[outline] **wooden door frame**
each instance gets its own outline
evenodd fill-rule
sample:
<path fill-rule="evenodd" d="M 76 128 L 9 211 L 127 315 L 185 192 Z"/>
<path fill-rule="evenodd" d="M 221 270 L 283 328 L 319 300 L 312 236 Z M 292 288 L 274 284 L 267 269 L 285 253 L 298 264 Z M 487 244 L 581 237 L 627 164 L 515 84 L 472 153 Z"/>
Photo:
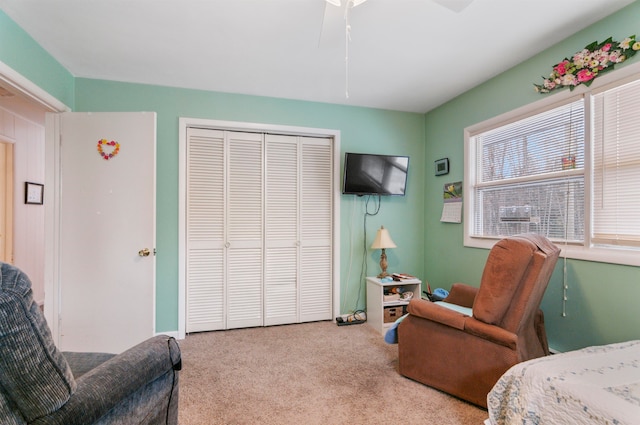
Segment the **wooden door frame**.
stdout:
<path fill-rule="evenodd" d="M 45 221 L 45 253 L 44 276 L 45 304 L 45 316 L 57 344 L 58 321 L 53 319 L 58 317 L 59 311 L 59 301 L 57 271 L 57 252 L 56 248 L 59 235 L 58 217 L 57 210 L 59 192 L 55 184 L 59 181 L 56 177 L 56 162 L 57 153 L 52 135 L 48 133 L 46 123 L 50 118 L 51 114 L 47 114 L 45 125 L 45 170 L 44 193 Z M 30 101 L 49 112 L 65 112 L 72 111 L 69 107 L 13 69 L 4 63 L 0 61 L 0 80 L 13 91 L 26 97 Z"/>
<path fill-rule="evenodd" d="M 1 160 L 3 163 L 0 169 L 3 183 L 0 193 L 2 198 L 3 219 L 1 225 L 3 244 L 3 255 L 0 260 L 13 264 L 13 219 L 15 199 L 14 198 L 14 174 L 13 170 L 14 164 L 14 143 L 0 139 L 0 143 L 4 146 Z"/>
<path fill-rule="evenodd" d="M 186 213 L 186 195 L 187 127 L 193 127 L 232 131 L 270 133 L 301 136 L 333 138 L 333 172 L 332 193 L 333 207 L 332 216 L 333 226 L 332 243 L 333 261 L 332 279 L 333 283 L 332 293 L 333 317 L 340 315 L 340 202 L 341 198 L 340 183 L 340 130 L 268 124 L 216 120 L 180 117 L 179 122 L 179 240 L 178 244 L 179 262 L 178 322 L 178 338 L 183 339 L 186 335 Z"/>

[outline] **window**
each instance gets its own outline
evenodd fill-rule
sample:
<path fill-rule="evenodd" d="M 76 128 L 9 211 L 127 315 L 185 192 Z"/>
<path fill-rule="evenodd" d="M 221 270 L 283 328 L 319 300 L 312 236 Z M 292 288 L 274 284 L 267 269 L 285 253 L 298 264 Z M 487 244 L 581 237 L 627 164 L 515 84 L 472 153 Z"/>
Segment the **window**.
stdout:
<path fill-rule="evenodd" d="M 637 217 L 640 210 L 640 90 L 640 75 L 634 67 L 635 76 L 627 71 L 625 80 L 611 80 L 576 91 L 583 94 L 567 92 L 474 126 L 465 130 L 465 188 L 467 207 L 465 211 L 465 246 L 490 247 L 494 241 L 507 236 L 528 232 L 542 234 L 563 247 L 563 254 L 573 258 L 627 264 L 640 265 L 640 221 Z"/>
<path fill-rule="evenodd" d="M 476 172 L 473 190 L 476 207 L 473 212 L 473 236 L 502 238 L 501 237 L 530 232 L 538 233 L 555 240 L 575 242 L 584 242 L 584 107 L 581 99 L 472 136 L 470 140 L 476 154 Z"/>
<path fill-rule="evenodd" d="M 594 94 L 592 99 L 593 121 L 593 155 L 594 159 L 593 174 L 593 243 L 600 244 L 621 245 L 640 247 L 640 220 L 638 216 L 640 209 L 640 79 L 633 82 Z"/>

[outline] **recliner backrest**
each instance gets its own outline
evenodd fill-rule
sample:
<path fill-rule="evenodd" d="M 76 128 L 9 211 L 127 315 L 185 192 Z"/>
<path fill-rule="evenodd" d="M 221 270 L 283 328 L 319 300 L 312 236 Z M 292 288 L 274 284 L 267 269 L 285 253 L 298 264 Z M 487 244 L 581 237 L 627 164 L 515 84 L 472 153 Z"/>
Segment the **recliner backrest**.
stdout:
<path fill-rule="evenodd" d="M 65 404 L 76 388 L 76 383 L 68 364 L 61 352 L 56 348 L 43 315 L 32 295 L 31 283 L 28 277 L 14 266 L 0 262 L 0 390 L 4 399 L 0 404 L 0 423 L 21 423 L 17 417 L 18 412 L 28 422 L 55 411 Z"/>
<path fill-rule="evenodd" d="M 479 289 L 473 304 L 473 316 L 483 322 L 495 325 L 500 325 L 514 297 L 523 278 L 527 272 L 537 249 L 535 245 L 529 241 L 517 238 L 504 238 L 496 243 L 491 249 L 484 268 Z"/>
<path fill-rule="evenodd" d="M 542 236 L 531 234 L 527 234 L 514 237 L 526 239 L 535 245 L 536 249 L 532 262 L 516 291 L 500 326 L 514 333 L 520 333 L 519 330 L 526 326 L 528 321 L 533 321 L 535 315 L 539 309 L 543 297 L 556 264 L 560 251 L 558 247 Z"/>

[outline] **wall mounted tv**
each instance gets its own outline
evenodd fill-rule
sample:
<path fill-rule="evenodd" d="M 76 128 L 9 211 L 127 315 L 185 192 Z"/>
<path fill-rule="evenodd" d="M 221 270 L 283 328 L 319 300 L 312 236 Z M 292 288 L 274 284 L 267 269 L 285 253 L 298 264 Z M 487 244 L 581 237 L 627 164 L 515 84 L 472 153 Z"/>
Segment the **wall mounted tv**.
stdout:
<path fill-rule="evenodd" d="M 345 155 L 343 181 L 343 194 L 368 195 L 392 195 L 405 196 L 409 160 L 409 156 L 379 155 L 375 154 L 353 153 L 346 152 Z"/>

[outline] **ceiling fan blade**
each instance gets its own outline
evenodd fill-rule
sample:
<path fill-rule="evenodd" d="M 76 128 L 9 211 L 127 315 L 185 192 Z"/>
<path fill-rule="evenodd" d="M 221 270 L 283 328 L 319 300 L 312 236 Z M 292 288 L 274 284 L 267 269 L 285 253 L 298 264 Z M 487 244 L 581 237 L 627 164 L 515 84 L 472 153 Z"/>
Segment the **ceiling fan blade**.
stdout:
<path fill-rule="evenodd" d="M 433 0 L 434 2 L 439 4 L 444 7 L 458 13 L 465 9 L 471 4 L 473 0 Z"/>

